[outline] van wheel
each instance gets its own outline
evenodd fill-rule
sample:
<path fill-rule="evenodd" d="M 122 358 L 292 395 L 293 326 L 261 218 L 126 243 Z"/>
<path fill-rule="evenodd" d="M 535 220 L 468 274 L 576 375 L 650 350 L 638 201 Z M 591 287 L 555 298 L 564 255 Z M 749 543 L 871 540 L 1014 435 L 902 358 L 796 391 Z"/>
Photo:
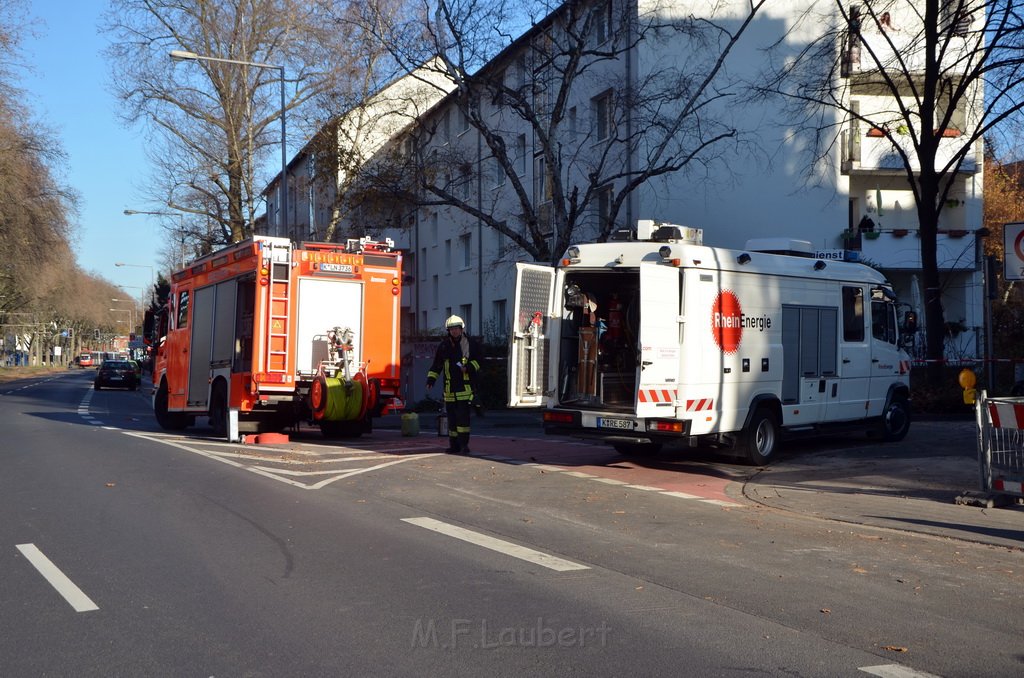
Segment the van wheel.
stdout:
<path fill-rule="evenodd" d="M 903 440 L 909 432 L 911 420 L 909 401 L 904 397 L 898 395 L 888 402 L 877 429 L 877 433 L 884 442 L 897 442 Z"/>
<path fill-rule="evenodd" d="M 662 446 L 660 443 L 616 443 L 612 446 L 618 453 L 627 456 L 642 456 L 655 454 L 661 450 Z"/>
<path fill-rule="evenodd" d="M 183 430 L 186 426 L 188 421 L 186 416 L 179 413 L 174 413 L 168 412 L 168 394 L 166 382 L 162 382 L 154 398 L 154 413 L 158 423 L 163 430 Z"/>
<path fill-rule="evenodd" d="M 774 415 L 767 408 L 759 408 L 754 414 L 747 429 L 743 432 L 738 441 L 738 450 L 749 464 L 760 466 L 766 465 L 771 459 L 775 451 L 779 438 L 779 427 Z"/>
<path fill-rule="evenodd" d="M 227 396 L 225 385 L 223 381 L 217 381 L 212 391 L 210 400 L 209 411 L 209 421 L 210 425 L 213 429 L 215 437 L 226 437 L 228 429 L 228 419 Z"/>

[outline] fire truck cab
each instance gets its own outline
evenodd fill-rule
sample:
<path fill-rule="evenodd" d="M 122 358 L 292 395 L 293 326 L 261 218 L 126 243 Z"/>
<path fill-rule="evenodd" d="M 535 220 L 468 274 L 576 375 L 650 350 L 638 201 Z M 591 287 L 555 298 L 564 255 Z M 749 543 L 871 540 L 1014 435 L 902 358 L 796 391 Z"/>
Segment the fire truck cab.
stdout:
<path fill-rule="evenodd" d="M 890 285 L 878 271 L 858 263 L 814 258 L 808 242 L 767 239 L 739 251 L 704 246 L 701 230 L 641 220 L 635 239 L 570 246 L 557 267 L 518 263 L 510 364 L 510 407 L 543 407 L 546 431 L 604 440 L 626 454 L 655 450 L 668 443 L 725 448 L 755 464 L 767 464 L 783 434 L 843 427 L 866 429 L 889 441 L 903 438 L 910 427 L 909 356 L 900 346 L 896 300 Z"/>
<path fill-rule="evenodd" d="M 243 432 L 280 431 L 305 420 L 317 423 L 325 436 L 356 436 L 371 429 L 373 419 L 399 391 L 399 337 L 401 256 L 390 241 L 379 243 L 364 239 L 338 243 L 295 243 L 283 238 L 256 236 L 198 259 L 172 275 L 168 302 L 152 323 L 154 414 L 164 429 L 179 430 L 206 416 L 215 432 L 236 441 Z"/>

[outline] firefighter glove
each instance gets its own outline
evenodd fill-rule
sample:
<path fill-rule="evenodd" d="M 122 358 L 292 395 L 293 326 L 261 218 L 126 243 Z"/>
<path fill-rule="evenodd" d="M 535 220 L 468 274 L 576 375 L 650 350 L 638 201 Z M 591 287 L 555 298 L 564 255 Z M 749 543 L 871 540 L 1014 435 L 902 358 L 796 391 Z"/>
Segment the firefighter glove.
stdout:
<path fill-rule="evenodd" d="M 429 389 L 433 388 L 435 381 L 435 379 L 431 377 L 428 377 L 426 384 L 428 389 Z"/>

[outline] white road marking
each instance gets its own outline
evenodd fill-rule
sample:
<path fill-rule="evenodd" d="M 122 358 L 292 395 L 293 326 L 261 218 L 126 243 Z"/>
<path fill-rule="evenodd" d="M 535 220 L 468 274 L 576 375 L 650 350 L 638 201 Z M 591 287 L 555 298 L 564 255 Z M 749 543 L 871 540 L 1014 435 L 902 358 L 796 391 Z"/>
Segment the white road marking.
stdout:
<path fill-rule="evenodd" d="M 675 491 L 665 491 L 661 493 L 670 496 L 685 499 L 703 499 L 699 495 L 695 495 L 687 493 Z"/>
<path fill-rule="evenodd" d="M 434 453 L 410 455 L 385 463 L 363 468 L 338 472 L 326 479 L 311 485 L 281 476 L 283 470 L 277 469 L 270 471 L 258 466 L 250 466 L 230 459 L 223 453 L 208 451 L 182 444 L 187 439 L 179 438 L 162 438 L 153 434 L 122 431 L 127 435 L 154 441 L 189 452 L 274 480 L 303 489 L 312 490 L 320 489 L 334 482 L 356 475 L 384 468 L 393 465 L 440 455 L 440 453 Z M 260 461 L 268 461 L 264 456 Z"/>
<path fill-rule="evenodd" d="M 858 670 L 867 673 L 884 678 L 941 678 L 933 674 L 916 670 L 896 664 L 880 665 L 875 666 L 859 667 Z"/>
<path fill-rule="evenodd" d="M 576 471 L 565 471 L 564 474 L 567 475 L 580 478 L 586 478 L 590 479 L 598 477 L 597 476 L 590 474 L 582 472 Z"/>
<path fill-rule="evenodd" d="M 33 544 L 21 544 L 16 547 L 63 598 L 78 612 L 84 612 L 98 610 L 98 606 L 78 587 L 65 575 Z"/>
<path fill-rule="evenodd" d="M 740 504 L 723 500 L 713 499 L 698 499 L 702 502 L 724 507 L 740 507 L 743 505 Z"/>
<path fill-rule="evenodd" d="M 405 522 L 449 536 L 454 538 L 557 571 L 570 571 L 591 569 L 587 566 L 566 560 L 538 551 L 433 519 L 426 517 L 401 519 Z"/>

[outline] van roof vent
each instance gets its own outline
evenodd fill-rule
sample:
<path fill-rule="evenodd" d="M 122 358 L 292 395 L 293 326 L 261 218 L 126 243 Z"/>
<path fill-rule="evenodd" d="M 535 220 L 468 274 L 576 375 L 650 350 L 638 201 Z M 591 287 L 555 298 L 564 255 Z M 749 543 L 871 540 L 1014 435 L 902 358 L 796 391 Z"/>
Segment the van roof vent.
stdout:
<path fill-rule="evenodd" d="M 775 238 L 758 238 L 748 240 L 745 246 L 746 251 L 804 257 L 814 257 L 814 251 L 810 241 L 777 237 Z"/>

